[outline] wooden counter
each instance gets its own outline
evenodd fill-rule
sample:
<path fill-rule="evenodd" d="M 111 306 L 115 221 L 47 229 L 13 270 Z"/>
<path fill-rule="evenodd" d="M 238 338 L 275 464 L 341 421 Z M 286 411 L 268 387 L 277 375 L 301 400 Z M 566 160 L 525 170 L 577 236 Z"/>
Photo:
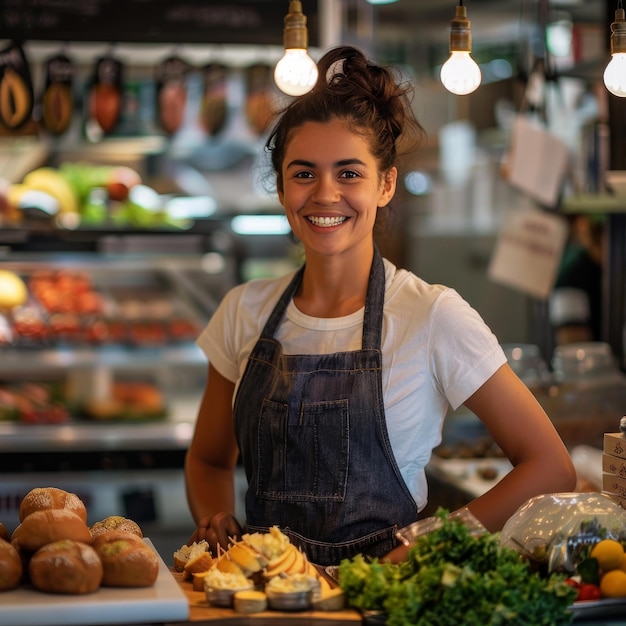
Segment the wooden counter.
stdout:
<path fill-rule="evenodd" d="M 179 583 L 189 601 L 190 611 L 189 621 L 183 624 L 187 626 L 192 623 L 196 626 L 203 624 L 210 626 L 275 626 L 344 626 L 349 623 L 358 624 L 362 623 L 361 615 L 356 611 L 347 609 L 333 612 L 310 611 L 296 612 L 267 611 L 251 614 L 241 614 L 229 609 L 210 606 L 207 601 L 204 592 L 193 590 L 191 582 L 183 581 L 182 574 L 174 572 L 173 576 Z M 182 623 L 167 625 L 170 626 L 183 626 Z"/>

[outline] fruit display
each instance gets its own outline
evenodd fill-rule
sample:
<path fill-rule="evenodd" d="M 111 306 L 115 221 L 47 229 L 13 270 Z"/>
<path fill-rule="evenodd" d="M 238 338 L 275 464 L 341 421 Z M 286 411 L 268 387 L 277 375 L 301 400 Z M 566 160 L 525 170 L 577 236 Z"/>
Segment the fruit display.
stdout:
<path fill-rule="evenodd" d="M 174 571 L 181 572 L 184 580 L 191 581 L 194 591 L 204 591 L 210 606 L 231 607 L 242 613 L 260 612 L 267 608 L 279 610 L 301 610 L 338 611 L 345 607 L 345 594 L 335 583 L 307 559 L 306 555 L 291 543 L 289 539 L 277 526 L 272 526 L 267 533 L 245 533 L 239 541 L 233 541 L 228 549 L 212 555 L 205 541 L 183 546 L 173 554 Z"/>
<path fill-rule="evenodd" d="M 5 185 L 0 191 L 1 198 L 7 205 L 7 212 L 18 217 L 12 221 L 19 222 L 21 217 L 47 219 L 52 225 L 72 228 L 87 227 L 176 228 L 188 228 L 190 224 L 188 219 L 176 216 L 169 206 L 168 197 L 163 197 L 143 182 L 139 172 L 127 166 L 105 165 L 67 161 L 58 167 L 46 166 L 38 168 L 26 174 L 21 181 Z"/>
<path fill-rule="evenodd" d="M 543 572 L 558 573 L 566 576 L 566 581 L 576 592 L 576 601 L 580 603 L 612 599 L 626 599 L 626 513 L 612 497 L 603 493 L 573 493 L 569 494 L 550 494 L 530 499 L 507 523 L 501 531 L 501 543 L 519 551 L 530 563 Z"/>
<path fill-rule="evenodd" d="M 7 269 L 0 270 L 0 347 L 42 347 L 63 345 L 78 346 L 126 345 L 140 347 L 156 347 L 185 342 L 194 341 L 202 327 L 196 313 L 183 299 L 174 297 L 165 287 L 134 285 L 130 288 L 123 287 L 124 275 L 104 270 L 92 273 L 72 268 L 59 267 L 54 269 L 36 269 L 22 273 Z"/>
<path fill-rule="evenodd" d="M 624 539 L 619 541 L 611 538 L 599 538 L 605 533 L 605 529 L 598 529 L 599 533 L 596 536 L 597 543 L 587 544 L 578 556 L 573 575 L 566 580 L 577 592 L 577 601 L 586 601 L 606 599 L 626 598 L 626 554 L 624 546 L 626 545 L 626 531 L 624 535 Z"/>

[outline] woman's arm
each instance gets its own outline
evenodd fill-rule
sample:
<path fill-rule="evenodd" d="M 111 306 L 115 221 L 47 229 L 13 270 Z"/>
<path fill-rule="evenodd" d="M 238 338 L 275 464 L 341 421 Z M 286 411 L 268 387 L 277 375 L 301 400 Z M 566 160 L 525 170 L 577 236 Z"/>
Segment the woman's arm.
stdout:
<path fill-rule="evenodd" d="M 465 405 L 482 420 L 496 442 L 502 449 L 514 466 L 513 470 L 487 492 L 469 503 L 466 508 L 491 532 L 499 531 L 508 519 L 530 498 L 541 494 L 572 491 L 576 483 L 576 472 L 568 452 L 552 423 L 533 395 L 506 363 L 466 401 Z M 384 557 L 395 564 L 406 558 L 409 547 L 401 544 Z"/>
<path fill-rule="evenodd" d="M 572 491 L 576 483 L 576 471 L 564 444 L 546 413 L 534 396 L 515 374 L 506 363 L 464 403 L 484 424 L 494 439 L 514 466 L 513 470 L 487 492 L 468 504 L 468 509 L 490 531 L 499 530 L 513 513 L 530 498 L 540 494 Z"/>
<path fill-rule="evenodd" d="M 185 476 L 187 497 L 191 513 L 198 527 L 190 540 L 194 541 L 207 540 L 214 554 L 217 552 L 217 543 L 227 549 L 229 537 L 240 536 L 241 528 L 235 517 L 234 473 L 238 456 L 238 449 L 233 426 L 232 403 L 234 384 L 222 376 L 216 369 L 209 365 L 208 379 L 197 418 L 194 435 L 186 456 L 185 467 Z"/>

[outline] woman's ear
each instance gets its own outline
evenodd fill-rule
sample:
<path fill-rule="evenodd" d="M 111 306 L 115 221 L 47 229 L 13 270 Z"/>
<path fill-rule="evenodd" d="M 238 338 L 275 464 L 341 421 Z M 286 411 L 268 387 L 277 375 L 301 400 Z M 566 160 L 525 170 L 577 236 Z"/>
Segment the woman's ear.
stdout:
<path fill-rule="evenodd" d="M 380 193 L 379 199 L 377 205 L 379 207 L 387 206 L 395 194 L 398 173 L 396 167 L 391 167 L 384 175 L 381 182 Z"/>

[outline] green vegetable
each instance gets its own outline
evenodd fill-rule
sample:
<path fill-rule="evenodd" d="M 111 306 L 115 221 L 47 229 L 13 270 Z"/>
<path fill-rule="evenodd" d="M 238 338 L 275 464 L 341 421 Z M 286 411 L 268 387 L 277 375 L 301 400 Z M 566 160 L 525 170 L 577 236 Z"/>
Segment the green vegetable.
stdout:
<path fill-rule="evenodd" d="M 543 577 L 514 550 L 500 545 L 496 534 L 473 535 L 461 520 L 447 518 L 447 511 L 441 510 L 436 514 L 443 520 L 440 528 L 419 538 L 404 562 L 396 565 L 375 559 L 367 560 L 361 555 L 342 561 L 339 567 L 339 582 L 351 606 L 360 610 L 380 611 L 386 615 L 386 626 L 460 626 L 542 626 L 555 626 L 572 623 L 573 615 L 569 608 L 576 598 L 577 591 L 564 582 L 566 576 L 559 574 Z"/>

